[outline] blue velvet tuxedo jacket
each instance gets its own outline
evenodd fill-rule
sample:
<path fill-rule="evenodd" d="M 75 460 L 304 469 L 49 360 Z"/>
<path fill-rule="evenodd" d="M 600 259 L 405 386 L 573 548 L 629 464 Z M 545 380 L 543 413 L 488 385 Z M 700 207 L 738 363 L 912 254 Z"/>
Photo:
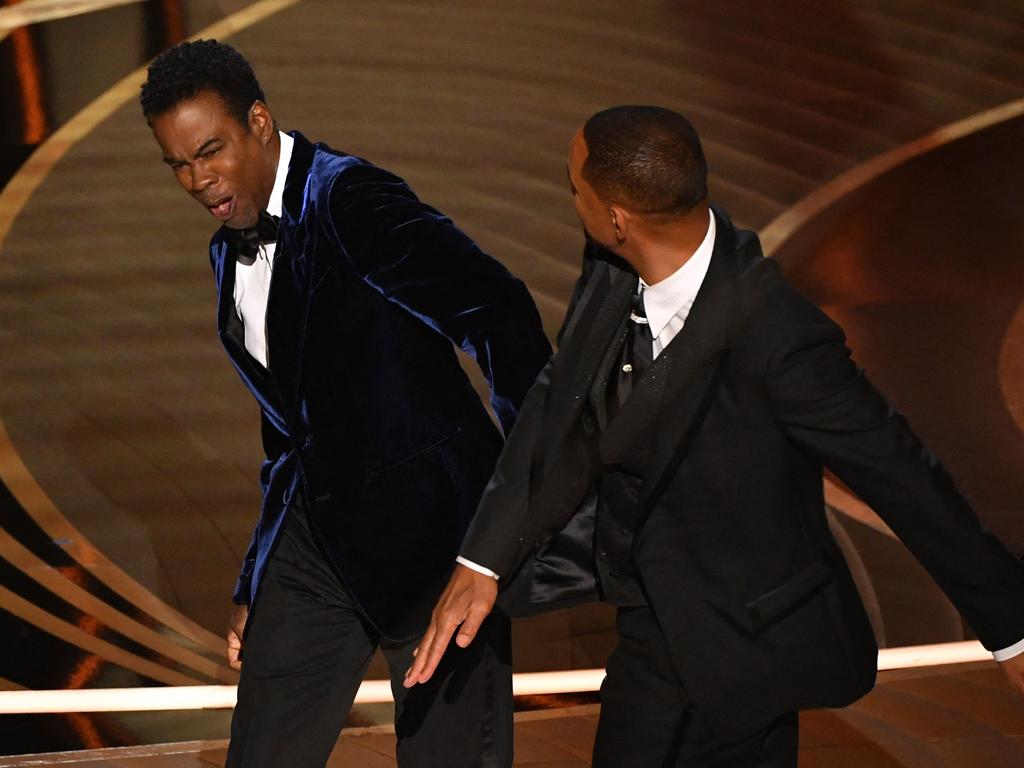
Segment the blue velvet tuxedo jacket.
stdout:
<path fill-rule="evenodd" d="M 234 595 L 235 602 L 253 604 L 258 596 L 261 577 L 294 494 L 302 494 L 312 528 L 335 570 L 381 635 L 398 641 L 421 633 L 453 566 L 461 542 L 502 445 L 502 439 L 460 366 L 453 343 L 474 357 L 489 381 L 492 407 L 506 435 L 525 394 L 552 351 L 527 288 L 437 211 L 421 202 L 401 179 L 356 157 L 337 152 L 294 133 L 295 143 L 286 180 L 266 321 L 269 366 L 265 369 L 246 352 L 233 298 L 236 255 L 222 228 L 211 240 L 210 254 L 218 291 L 218 331 L 232 362 L 261 406 L 266 460 L 261 467 L 262 508 Z"/>

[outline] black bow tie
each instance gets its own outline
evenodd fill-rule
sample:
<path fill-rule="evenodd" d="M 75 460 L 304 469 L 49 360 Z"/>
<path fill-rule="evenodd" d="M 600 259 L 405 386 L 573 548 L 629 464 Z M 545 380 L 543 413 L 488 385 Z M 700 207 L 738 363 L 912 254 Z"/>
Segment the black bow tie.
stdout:
<path fill-rule="evenodd" d="M 276 243 L 279 218 L 270 214 L 264 210 L 260 212 L 258 220 L 255 226 L 247 229 L 236 229 L 226 228 L 227 238 L 235 247 L 238 260 L 245 265 L 251 265 L 257 257 L 260 245 Z"/>

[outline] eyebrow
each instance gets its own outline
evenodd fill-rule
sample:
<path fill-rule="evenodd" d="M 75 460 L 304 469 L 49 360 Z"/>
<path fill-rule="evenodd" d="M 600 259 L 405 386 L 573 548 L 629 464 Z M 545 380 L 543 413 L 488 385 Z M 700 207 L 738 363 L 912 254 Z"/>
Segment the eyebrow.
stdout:
<path fill-rule="evenodd" d="M 201 155 L 213 144 L 220 141 L 219 137 L 214 137 L 209 139 L 200 146 L 193 155 L 193 160 Z M 164 156 L 163 160 L 165 163 L 172 166 L 182 164 L 184 161 Z"/>
<path fill-rule="evenodd" d="M 572 193 L 577 194 L 577 190 L 571 179 L 571 172 L 568 164 L 566 164 L 565 168 L 570 187 Z"/>

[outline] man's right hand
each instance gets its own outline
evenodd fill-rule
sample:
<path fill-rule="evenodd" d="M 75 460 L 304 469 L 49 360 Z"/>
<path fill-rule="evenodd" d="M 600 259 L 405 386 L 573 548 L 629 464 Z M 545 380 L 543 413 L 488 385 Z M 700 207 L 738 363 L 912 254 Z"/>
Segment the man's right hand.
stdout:
<path fill-rule="evenodd" d="M 242 663 L 241 658 L 242 638 L 248 615 L 248 605 L 235 605 L 230 616 L 227 637 L 227 659 L 232 669 L 240 670 Z"/>
<path fill-rule="evenodd" d="M 425 683 L 431 678 L 446 650 L 453 635 L 457 629 L 456 644 L 461 648 L 467 647 L 475 637 L 483 621 L 491 611 L 497 598 L 498 582 L 493 577 L 478 572 L 459 564 L 455 568 L 448 585 L 438 601 L 433 613 L 431 623 L 414 653 L 414 662 L 406 674 L 403 685 L 408 689 L 418 683 Z"/>

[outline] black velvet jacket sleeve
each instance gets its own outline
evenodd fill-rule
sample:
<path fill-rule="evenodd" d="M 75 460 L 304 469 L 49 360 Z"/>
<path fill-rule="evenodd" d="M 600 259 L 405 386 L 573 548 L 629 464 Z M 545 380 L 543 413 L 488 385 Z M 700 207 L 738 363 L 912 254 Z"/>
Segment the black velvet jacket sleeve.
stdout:
<path fill-rule="evenodd" d="M 552 351 L 526 286 L 480 248 L 444 215 L 420 201 L 401 179 L 372 165 L 357 165 L 337 175 L 329 195 L 328 233 L 358 275 L 381 294 L 438 331 L 475 359 L 490 384 L 492 406 L 506 436 L 510 431 L 517 412 L 538 371 Z"/>

